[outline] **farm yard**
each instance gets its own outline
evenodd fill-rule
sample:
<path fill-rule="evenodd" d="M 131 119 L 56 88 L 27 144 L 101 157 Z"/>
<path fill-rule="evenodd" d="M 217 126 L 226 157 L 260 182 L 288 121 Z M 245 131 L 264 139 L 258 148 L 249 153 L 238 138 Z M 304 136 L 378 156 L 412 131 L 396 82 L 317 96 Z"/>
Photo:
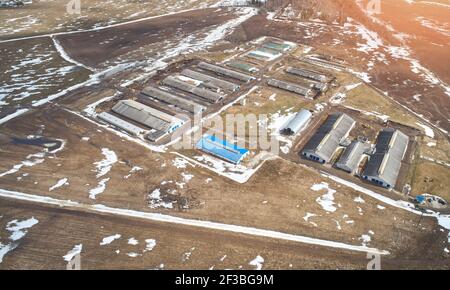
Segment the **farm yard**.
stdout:
<path fill-rule="evenodd" d="M 385 33 L 357 4 L 347 5 L 352 17 L 343 22 L 331 7 L 341 1 L 318 5 L 330 18 L 299 13 L 305 8 L 287 0 L 282 6 L 238 5 L 224 1 L 180 1 L 176 3 L 147 1 L 91 1 L 81 8 L 88 16 L 47 17 L 51 14 L 60 15 L 65 5 L 39 2 L 33 7 L 39 12 L 30 16 L 30 5 L 17 8 L 17 19 L 7 19 L 0 39 L 0 50 L 9 57 L 0 66 L 0 151 L 0 269 L 64 269 L 77 253 L 81 255 L 83 269 L 366 269 L 368 252 L 383 255 L 383 269 L 448 269 L 450 196 L 446 190 L 449 167 L 447 108 L 445 74 L 436 63 L 422 61 L 423 53 L 411 54 L 425 35 L 410 43 L 409 53 L 401 51 L 397 39 Z M 252 142 L 264 131 L 271 143 Z M 381 21 L 388 21 L 391 12 L 382 15 Z M 422 26 L 431 24 L 420 17 Z M 441 33 L 435 42 L 447 37 Z M 389 1 L 389 10 L 397 6 Z M 397 24 L 395 29 L 407 29 Z"/>

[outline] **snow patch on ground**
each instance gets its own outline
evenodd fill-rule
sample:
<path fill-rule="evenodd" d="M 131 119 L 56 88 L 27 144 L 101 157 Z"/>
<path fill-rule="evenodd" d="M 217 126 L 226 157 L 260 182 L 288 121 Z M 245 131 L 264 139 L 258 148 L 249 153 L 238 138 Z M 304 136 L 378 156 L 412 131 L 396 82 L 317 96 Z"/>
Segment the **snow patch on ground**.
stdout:
<path fill-rule="evenodd" d="M 336 192 L 336 190 L 329 188 L 329 184 L 324 182 L 323 182 L 319 184 L 314 184 L 311 188 L 311 190 L 316 191 L 320 191 L 325 190 L 328 192 L 315 200 L 323 209 L 329 213 L 330 212 L 334 212 L 338 209 L 333 205 L 335 205 L 334 198 L 335 200 L 334 195 Z"/>
<path fill-rule="evenodd" d="M 12 221 L 7 224 L 6 229 L 7 231 L 11 232 L 9 239 L 13 241 L 17 241 L 21 239 L 26 235 L 28 231 L 27 230 L 37 224 L 39 221 L 33 217 L 32 218 L 25 220 L 21 221 L 15 220 Z"/>
<path fill-rule="evenodd" d="M 255 267 L 255 270 L 262 270 L 263 265 L 264 261 L 264 258 L 258 255 L 256 258 L 249 262 L 249 266 L 250 265 Z"/>
<path fill-rule="evenodd" d="M 160 208 L 172 209 L 174 207 L 173 206 L 172 202 L 165 202 L 161 197 L 161 192 L 159 188 L 158 188 L 153 191 L 153 192 L 149 194 L 149 207 L 153 209 Z"/>
<path fill-rule="evenodd" d="M 102 177 L 109 173 L 112 167 L 118 160 L 118 158 L 114 151 L 107 148 L 102 148 L 102 154 L 104 155 L 104 159 L 93 164 L 97 166 L 95 172 L 97 172 L 96 178 Z M 104 178 L 99 181 L 97 186 L 89 191 L 89 198 L 96 199 L 96 196 L 104 192 L 106 185 L 110 178 Z"/>
<path fill-rule="evenodd" d="M 83 246 L 82 244 L 78 244 L 80 245 L 75 245 L 73 249 L 68 252 L 67 253 L 64 257 L 63 255 L 63 259 L 68 262 L 72 261 L 73 258 L 81 253 Z"/>
<path fill-rule="evenodd" d="M 102 242 L 100 244 L 101 246 L 106 245 L 108 245 L 112 243 L 112 242 L 121 238 L 121 235 L 120 234 L 116 234 L 114 235 L 113 235 L 103 238 Z"/>
<path fill-rule="evenodd" d="M 54 185 L 49 188 L 49 191 L 52 191 L 65 185 L 69 185 L 68 180 L 68 178 L 65 178 L 61 179 Z"/>
<path fill-rule="evenodd" d="M 146 249 L 145 247 L 144 252 L 152 251 L 156 245 L 157 243 L 155 239 L 147 239 L 145 240 L 146 244 Z"/>
<path fill-rule="evenodd" d="M 424 131 L 426 136 L 433 139 L 435 136 L 433 129 L 430 128 L 430 127 L 418 122 L 415 123 L 422 128 L 423 128 Z"/>

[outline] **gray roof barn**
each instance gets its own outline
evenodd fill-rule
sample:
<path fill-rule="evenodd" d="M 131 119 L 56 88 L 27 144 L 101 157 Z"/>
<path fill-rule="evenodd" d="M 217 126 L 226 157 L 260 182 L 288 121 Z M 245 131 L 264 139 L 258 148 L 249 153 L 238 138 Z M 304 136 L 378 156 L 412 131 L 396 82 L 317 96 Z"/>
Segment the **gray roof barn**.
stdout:
<path fill-rule="evenodd" d="M 145 87 L 141 93 L 141 95 L 152 98 L 165 103 L 173 105 L 183 110 L 193 113 L 202 111 L 207 110 L 205 106 L 198 104 L 192 101 L 182 97 L 173 94 L 154 87 L 148 86 L 150 87 Z"/>
<path fill-rule="evenodd" d="M 332 79 L 333 78 L 327 76 L 327 75 L 314 71 L 302 68 L 299 68 L 289 67 L 285 70 L 289 73 L 302 77 L 310 79 L 316 81 L 324 83 L 329 83 Z"/>
<path fill-rule="evenodd" d="M 224 90 L 230 91 L 232 92 L 237 91 L 240 87 L 240 86 L 228 81 L 223 80 L 195 71 L 188 69 L 184 69 L 181 73 L 181 75 L 194 79 L 208 83 L 210 83 L 215 86 Z"/>
<path fill-rule="evenodd" d="M 202 69 L 214 72 L 217 74 L 225 76 L 239 80 L 245 82 L 249 82 L 256 79 L 255 77 L 244 74 L 236 71 L 221 67 L 222 66 L 213 65 L 208 63 L 202 62 L 201 62 L 197 65 Z"/>
<path fill-rule="evenodd" d="M 330 161 L 334 153 L 343 139 L 347 137 L 348 134 L 356 123 L 352 118 L 347 115 L 343 113 L 334 113 L 329 115 L 326 121 L 322 125 L 310 139 L 305 146 L 302 152 L 309 155 L 311 154 L 317 157 L 326 162 Z"/>
<path fill-rule="evenodd" d="M 303 109 L 295 115 L 293 119 L 289 121 L 289 123 L 280 130 L 282 134 L 290 135 L 294 135 L 298 133 L 308 122 L 311 118 L 312 117 L 312 113 L 307 110 Z"/>
<path fill-rule="evenodd" d="M 403 133 L 392 128 L 386 128 L 379 133 L 376 144 L 375 153 L 371 156 L 367 165 L 363 173 L 364 178 L 372 181 L 372 178 L 376 179 L 380 185 L 391 188 L 395 186 L 401 168 L 401 164 L 407 149 L 409 141 L 409 137 Z"/>
<path fill-rule="evenodd" d="M 204 99 L 211 103 L 216 103 L 221 100 L 224 96 L 218 93 L 210 91 L 206 89 L 202 88 L 196 86 L 183 81 L 173 76 L 168 76 L 163 80 L 163 84 L 172 87 L 186 92 L 191 93 Z"/>
<path fill-rule="evenodd" d="M 144 132 L 145 130 L 130 123 L 107 112 L 103 112 L 97 115 L 97 117 L 102 120 L 131 134 L 136 136 Z"/>
<path fill-rule="evenodd" d="M 336 167 L 348 172 L 351 173 L 355 172 L 358 168 L 362 155 L 370 149 L 370 144 L 362 142 L 358 140 L 354 140 L 345 150 L 335 165 Z"/>
<path fill-rule="evenodd" d="M 270 86 L 274 87 L 291 92 L 304 96 L 308 98 L 314 98 L 315 96 L 311 88 L 302 87 L 302 86 L 292 83 L 278 80 L 274 79 L 269 79 L 267 83 Z"/>
<path fill-rule="evenodd" d="M 112 110 L 116 113 L 132 120 L 139 123 L 160 131 L 167 132 L 171 129 L 172 126 L 177 125 L 184 123 L 184 121 L 168 114 L 159 111 L 155 109 L 132 100 L 122 100 L 115 105 Z"/>

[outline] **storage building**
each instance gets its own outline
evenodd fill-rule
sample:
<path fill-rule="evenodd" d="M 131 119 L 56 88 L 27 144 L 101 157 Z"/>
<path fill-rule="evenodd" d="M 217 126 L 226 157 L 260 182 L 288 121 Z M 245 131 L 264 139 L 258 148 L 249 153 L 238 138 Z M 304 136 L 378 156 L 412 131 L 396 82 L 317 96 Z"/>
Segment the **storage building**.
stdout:
<path fill-rule="evenodd" d="M 362 178 L 377 185 L 387 188 L 394 188 L 401 168 L 401 164 L 407 151 L 409 141 L 409 137 L 403 133 L 392 128 L 386 128 L 380 132 L 377 138 L 375 150 L 374 152 L 370 157 L 369 161 L 362 175 Z"/>
<path fill-rule="evenodd" d="M 288 73 L 299 76 L 305 78 L 320 82 L 325 83 L 332 81 L 332 78 L 326 75 L 315 71 L 302 68 L 287 67 L 286 72 L 288 72 Z"/>
<path fill-rule="evenodd" d="M 281 129 L 281 133 L 287 135 L 295 135 L 308 123 L 312 116 L 312 114 L 309 110 L 302 109 L 301 111 L 296 114 L 292 120 L 290 120 L 288 124 Z"/>
<path fill-rule="evenodd" d="M 267 83 L 268 83 L 268 85 L 273 87 L 291 92 L 301 95 L 307 98 L 314 98 L 316 94 L 313 92 L 311 88 L 306 88 L 293 83 L 278 80 L 274 79 L 269 79 Z"/>
<path fill-rule="evenodd" d="M 222 66 L 213 65 L 208 63 L 202 62 L 201 61 L 198 65 L 199 68 L 206 70 L 211 71 L 217 74 L 225 76 L 245 82 L 249 82 L 254 80 L 257 78 L 236 71 L 221 67 Z"/>
<path fill-rule="evenodd" d="M 254 66 L 243 62 L 237 61 L 230 61 L 226 63 L 226 65 L 235 69 L 249 73 L 255 73 L 259 71 L 259 69 Z"/>
<path fill-rule="evenodd" d="M 341 143 L 348 135 L 356 123 L 351 117 L 343 113 L 335 113 L 330 115 L 329 115 L 327 119 L 320 127 L 310 139 L 302 150 L 302 156 L 309 159 L 322 163 L 326 163 L 330 161 L 334 153 Z"/>
<path fill-rule="evenodd" d="M 135 101 L 131 100 L 122 100 L 115 105 L 112 110 L 116 113 L 153 129 L 167 133 L 171 133 L 183 125 L 185 121 L 145 105 Z"/>
<path fill-rule="evenodd" d="M 187 111 L 191 113 L 197 113 L 206 110 L 206 107 L 188 99 L 176 95 L 154 87 L 149 86 L 149 87 L 144 88 L 140 95 L 143 96 L 150 97 L 157 100 L 177 107 L 183 110 Z"/>
<path fill-rule="evenodd" d="M 231 82 L 213 77 L 199 72 L 188 69 L 184 69 L 181 73 L 181 75 L 198 80 L 203 82 L 210 83 L 219 88 L 223 90 L 229 91 L 232 92 L 237 91 L 240 87 L 240 86 Z"/>
<path fill-rule="evenodd" d="M 249 153 L 249 150 L 240 147 L 234 144 L 230 143 L 225 140 L 223 140 L 211 135 L 204 135 L 198 142 L 196 146 L 199 149 L 205 152 L 215 156 L 226 161 L 230 162 L 234 164 L 239 164 L 244 157 Z"/>
<path fill-rule="evenodd" d="M 220 94 L 206 89 L 202 88 L 196 86 L 183 81 L 177 78 L 172 76 L 169 76 L 163 80 L 163 84 L 183 91 L 193 94 L 202 98 L 206 100 L 211 103 L 216 103 L 223 99 L 223 95 Z"/>
<path fill-rule="evenodd" d="M 358 169 L 362 156 L 366 152 L 370 149 L 370 145 L 367 143 L 358 140 L 354 140 L 345 150 L 335 165 L 336 167 L 345 171 L 349 173 L 354 173 Z"/>
<path fill-rule="evenodd" d="M 126 121 L 111 114 L 106 112 L 103 112 L 99 114 L 98 113 L 97 117 L 102 120 L 118 128 L 123 130 L 128 133 L 132 135 L 137 136 L 144 132 L 145 132 L 145 130 Z"/>

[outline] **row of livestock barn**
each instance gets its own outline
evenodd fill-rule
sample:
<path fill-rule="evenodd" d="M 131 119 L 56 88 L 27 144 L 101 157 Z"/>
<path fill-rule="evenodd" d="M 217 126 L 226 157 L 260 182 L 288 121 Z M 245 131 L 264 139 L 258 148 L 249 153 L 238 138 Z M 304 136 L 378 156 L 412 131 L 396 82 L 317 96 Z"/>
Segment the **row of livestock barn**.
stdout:
<path fill-rule="evenodd" d="M 319 94 L 324 93 L 329 89 L 330 84 L 335 78 L 325 73 L 320 72 L 304 68 L 298 67 L 288 67 L 285 71 L 287 74 L 295 77 L 295 83 L 287 81 L 275 79 L 270 79 L 266 82 L 269 86 L 286 91 L 297 94 L 307 99 L 312 99 L 316 98 Z"/>
<path fill-rule="evenodd" d="M 157 83 L 146 86 L 140 93 L 136 100 L 122 100 L 115 104 L 109 112 L 99 113 L 98 118 L 103 121 L 110 124 L 129 134 L 136 136 L 144 135 L 150 142 L 157 142 L 184 125 L 192 116 L 208 110 L 209 106 L 219 103 L 230 94 L 240 90 L 241 86 L 256 79 L 255 77 L 244 73 L 221 66 L 204 62 L 200 62 L 196 65 L 182 70 L 181 72 L 169 75 Z"/>
<path fill-rule="evenodd" d="M 334 166 L 347 172 L 353 174 L 357 172 L 365 155 L 368 159 L 367 163 L 359 175 L 362 179 L 382 187 L 390 189 L 395 187 L 400 172 L 401 166 L 407 150 L 409 142 L 409 137 L 400 131 L 392 128 L 385 128 L 379 132 L 374 146 L 372 146 L 364 140 L 357 139 L 353 140 L 348 145 L 346 142 L 351 131 L 357 122 L 345 113 L 334 113 L 329 115 L 325 122 L 322 124 L 306 144 L 300 154 L 304 158 L 325 164 L 334 162 Z M 338 149 L 343 147 L 343 151 L 335 163 L 334 160 Z"/>

